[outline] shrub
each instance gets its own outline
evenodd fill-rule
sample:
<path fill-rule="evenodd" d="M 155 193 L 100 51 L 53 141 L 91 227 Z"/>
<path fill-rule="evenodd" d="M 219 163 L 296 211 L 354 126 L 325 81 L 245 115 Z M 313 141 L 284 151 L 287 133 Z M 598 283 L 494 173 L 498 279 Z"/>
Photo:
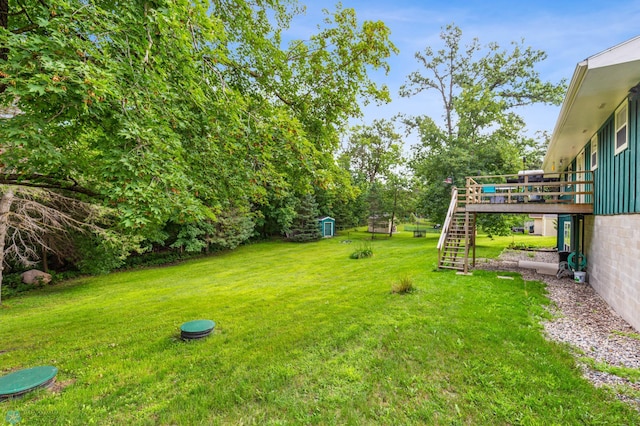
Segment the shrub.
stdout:
<path fill-rule="evenodd" d="M 413 285 L 413 279 L 409 277 L 405 276 L 398 281 L 392 284 L 391 293 L 403 294 L 410 293 L 415 289 Z"/>
<path fill-rule="evenodd" d="M 3 276 L 3 283 L 1 290 L 3 299 L 12 297 L 25 292 L 36 289 L 44 287 L 45 285 L 42 281 L 38 280 L 32 284 L 27 284 L 22 282 L 21 273 L 13 273 L 11 274 L 7 274 Z"/>
<path fill-rule="evenodd" d="M 192 258 L 195 258 L 202 255 L 198 253 L 185 252 L 181 253 L 178 251 L 165 251 L 163 252 L 152 252 L 135 255 L 128 257 L 122 269 L 129 269 L 167 265 Z"/>
<path fill-rule="evenodd" d="M 371 245 L 368 243 L 361 243 L 360 247 L 350 255 L 351 260 L 352 259 L 357 259 L 368 258 L 373 256 L 373 251 Z"/>

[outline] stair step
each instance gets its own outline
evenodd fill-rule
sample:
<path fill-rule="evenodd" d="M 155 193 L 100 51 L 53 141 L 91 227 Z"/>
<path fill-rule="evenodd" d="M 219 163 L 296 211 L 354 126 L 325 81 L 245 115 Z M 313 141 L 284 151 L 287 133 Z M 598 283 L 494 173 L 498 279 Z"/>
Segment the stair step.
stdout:
<path fill-rule="evenodd" d="M 460 257 L 451 258 L 445 257 L 444 256 L 441 260 L 441 263 L 450 264 L 464 264 L 464 258 Z"/>
<path fill-rule="evenodd" d="M 440 268 L 443 269 L 447 269 L 452 270 L 461 271 L 465 270 L 463 268 L 447 266 L 443 265 L 440 265 Z"/>
<path fill-rule="evenodd" d="M 440 262 L 441 264 L 460 265 L 464 265 L 464 258 L 442 258 Z"/>
<path fill-rule="evenodd" d="M 460 271 L 465 270 L 469 260 L 468 254 L 469 245 L 473 240 L 476 230 L 476 224 L 475 215 L 465 211 L 467 202 L 467 196 L 466 191 L 457 192 L 458 196 L 454 201 L 453 210 L 448 211 L 448 216 L 449 226 L 442 232 L 446 232 L 444 244 L 438 264 L 438 268 Z"/>

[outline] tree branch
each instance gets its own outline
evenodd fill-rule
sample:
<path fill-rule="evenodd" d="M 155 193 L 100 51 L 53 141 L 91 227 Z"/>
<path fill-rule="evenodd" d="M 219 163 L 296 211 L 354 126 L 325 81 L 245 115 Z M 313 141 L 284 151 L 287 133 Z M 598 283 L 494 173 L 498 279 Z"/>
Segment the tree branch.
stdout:
<path fill-rule="evenodd" d="M 70 182 L 63 180 L 54 177 L 36 174 L 27 175 L 13 174 L 0 174 L 0 184 L 4 184 L 37 188 L 62 190 L 87 195 L 91 197 L 100 197 L 99 194 L 87 188 L 80 186 L 74 181 Z"/>

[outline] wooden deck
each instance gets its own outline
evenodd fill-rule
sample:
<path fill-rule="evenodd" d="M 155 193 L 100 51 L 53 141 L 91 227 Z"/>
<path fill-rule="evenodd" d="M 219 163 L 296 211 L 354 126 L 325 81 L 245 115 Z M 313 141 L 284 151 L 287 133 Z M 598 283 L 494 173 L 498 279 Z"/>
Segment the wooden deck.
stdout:
<path fill-rule="evenodd" d="M 520 214 L 593 214 L 593 204 L 560 204 L 522 203 L 520 204 L 468 204 L 459 210 L 464 212 L 481 213 Z"/>
<path fill-rule="evenodd" d="M 516 175 L 480 176 L 467 178 L 466 187 L 466 192 L 459 210 L 476 213 L 536 214 L 593 214 L 593 181 L 592 172 L 587 171 L 571 172 L 546 174 L 535 172 L 522 172 Z"/>

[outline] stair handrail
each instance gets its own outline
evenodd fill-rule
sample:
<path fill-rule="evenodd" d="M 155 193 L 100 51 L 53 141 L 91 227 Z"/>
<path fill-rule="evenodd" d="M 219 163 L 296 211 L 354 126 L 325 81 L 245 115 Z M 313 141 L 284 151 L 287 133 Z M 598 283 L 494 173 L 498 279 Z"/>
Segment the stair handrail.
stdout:
<path fill-rule="evenodd" d="M 447 214 L 441 233 L 438 243 L 437 248 L 439 252 L 444 245 L 449 229 L 452 219 L 455 213 L 457 208 L 457 204 L 458 192 L 457 187 L 453 186 L 452 189 L 452 193 L 451 200 Z"/>

